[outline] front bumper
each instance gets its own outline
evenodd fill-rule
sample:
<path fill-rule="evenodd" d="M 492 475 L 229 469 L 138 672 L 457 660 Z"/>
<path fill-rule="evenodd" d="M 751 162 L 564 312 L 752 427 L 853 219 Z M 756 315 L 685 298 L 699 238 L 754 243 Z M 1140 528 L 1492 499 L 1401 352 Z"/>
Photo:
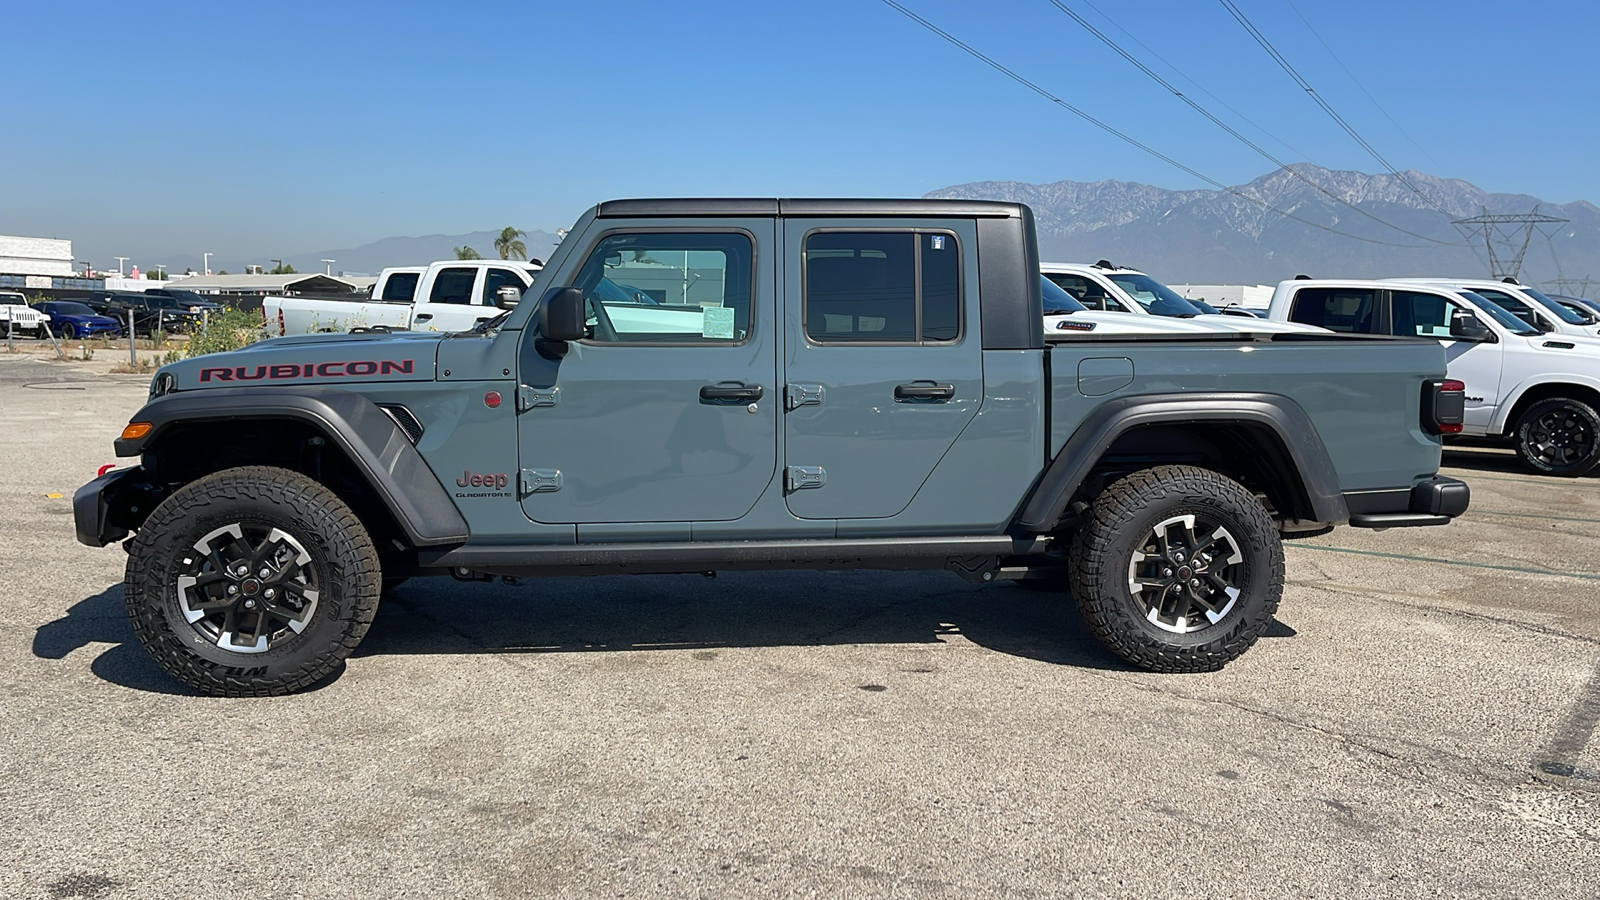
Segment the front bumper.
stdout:
<path fill-rule="evenodd" d="M 1409 489 L 1351 492 L 1344 494 L 1350 513 L 1349 524 L 1354 527 L 1382 528 L 1444 525 L 1466 512 L 1470 503 L 1470 489 L 1466 483 L 1457 479 L 1436 475 L 1415 484 Z"/>
<path fill-rule="evenodd" d="M 76 536 L 79 542 L 92 547 L 102 547 L 125 538 L 140 525 L 161 499 L 160 489 L 150 483 L 143 467 L 135 466 L 107 472 L 81 487 L 74 493 L 73 506 Z"/>

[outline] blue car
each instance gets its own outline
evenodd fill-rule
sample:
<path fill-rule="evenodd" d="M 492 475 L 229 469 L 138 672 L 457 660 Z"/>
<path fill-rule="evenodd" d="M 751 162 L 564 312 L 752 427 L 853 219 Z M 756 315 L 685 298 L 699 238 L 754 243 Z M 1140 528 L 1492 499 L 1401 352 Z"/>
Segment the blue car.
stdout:
<path fill-rule="evenodd" d="M 50 316 L 47 326 L 54 335 L 69 340 L 79 338 L 102 336 L 120 337 L 124 331 L 117 319 L 97 313 L 83 303 L 71 301 L 47 301 L 35 304 L 35 308 Z"/>

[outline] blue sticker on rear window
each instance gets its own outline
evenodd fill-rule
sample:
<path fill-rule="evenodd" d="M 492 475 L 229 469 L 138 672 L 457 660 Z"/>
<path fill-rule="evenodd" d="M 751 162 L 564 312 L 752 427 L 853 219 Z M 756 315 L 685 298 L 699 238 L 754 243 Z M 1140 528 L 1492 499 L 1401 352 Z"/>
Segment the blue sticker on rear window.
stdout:
<path fill-rule="evenodd" d="M 931 249 L 936 250 L 944 250 L 945 237 L 941 235 L 934 235 L 930 237 L 931 245 Z"/>

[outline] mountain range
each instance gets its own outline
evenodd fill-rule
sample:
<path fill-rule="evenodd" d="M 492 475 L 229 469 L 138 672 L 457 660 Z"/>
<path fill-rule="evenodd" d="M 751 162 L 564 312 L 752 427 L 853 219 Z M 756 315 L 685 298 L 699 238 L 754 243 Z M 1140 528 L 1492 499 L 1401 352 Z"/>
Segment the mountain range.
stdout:
<path fill-rule="evenodd" d="M 1300 274 L 1324 277 L 1489 276 L 1488 255 L 1480 232 L 1469 239 L 1450 220 L 1489 214 L 1541 214 L 1569 220 L 1538 225 L 1527 247 L 1520 280 L 1564 293 L 1579 293 L 1582 287 L 1571 281 L 1596 276 L 1589 295 L 1600 295 L 1600 208 L 1586 201 L 1555 204 L 1528 195 L 1491 193 L 1462 180 L 1441 178 L 1418 172 L 1374 175 L 1297 163 L 1228 190 L 1173 190 L 1124 181 L 1029 183 L 995 180 L 958 185 L 927 193 L 930 198 L 1006 200 L 1028 203 L 1038 222 L 1041 256 L 1044 261 L 1089 262 L 1104 259 L 1143 270 L 1168 283 L 1270 284 Z M 1494 252 L 1505 263 L 1522 243 L 1522 225 L 1500 225 Z"/>

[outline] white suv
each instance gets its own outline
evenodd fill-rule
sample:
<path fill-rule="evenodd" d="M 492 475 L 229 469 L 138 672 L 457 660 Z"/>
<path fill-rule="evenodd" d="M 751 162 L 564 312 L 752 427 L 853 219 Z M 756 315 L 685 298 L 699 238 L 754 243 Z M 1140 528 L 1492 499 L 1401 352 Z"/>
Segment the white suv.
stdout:
<path fill-rule="evenodd" d="M 48 315 L 27 305 L 26 296 L 15 292 L 0 292 L 0 337 L 8 337 L 14 332 L 30 333 L 33 338 L 43 338 L 47 322 L 51 319 Z"/>
<path fill-rule="evenodd" d="M 1102 260 L 1092 265 L 1069 263 L 1043 263 L 1040 268 L 1043 275 L 1089 309 L 1173 318 L 1200 326 L 1210 332 L 1262 333 L 1267 332 L 1321 332 L 1321 329 L 1285 322 L 1275 322 L 1252 316 L 1225 315 L 1184 298 L 1161 282 L 1142 272 Z"/>
<path fill-rule="evenodd" d="M 1444 345 L 1449 377 L 1466 386 L 1462 435 L 1508 439 L 1526 465 L 1543 474 L 1577 476 L 1600 464 L 1600 346 L 1600 337 L 1545 333 L 1473 291 L 1426 283 L 1336 279 L 1303 279 L 1280 282 L 1268 310 L 1272 320 L 1310 324 L 1345 333 L 1385 334 L 1436 339 Z"/>

